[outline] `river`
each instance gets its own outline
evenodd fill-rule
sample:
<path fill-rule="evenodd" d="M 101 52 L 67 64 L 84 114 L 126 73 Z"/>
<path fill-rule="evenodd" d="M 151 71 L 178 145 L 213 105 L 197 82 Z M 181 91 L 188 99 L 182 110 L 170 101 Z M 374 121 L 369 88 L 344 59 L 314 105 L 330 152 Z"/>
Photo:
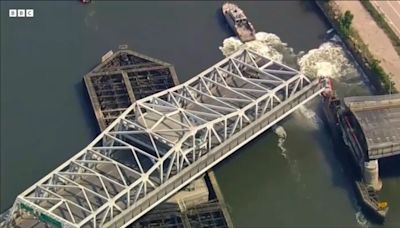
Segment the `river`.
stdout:
<path fill-rule="evenodd" d="M 95 1 L 85 6 L 76 1 L 30 1 L 22 2 L 1 1 L 1 170 L 0 211 L 10 207 L 18 194 L 76 153 L 93 139 L 98 132 L 95 119 L 82 80 L 83 75 L 94 67 L 108 50 L 117 48 L 119 44 L 128 44 L 131 49 L 174 64 L 181 82 L 194 76 L 223 58 L 223 53 L 241 46 L 232 36 L 220 13 L 221 2 L 201 2 L 179 1 L 175 2 L 105 1 Z M 318 99 L 292 115 L 276 128 L 263 134 L 216 167 L 216 174 L 236 227 L 371 227 L 375 225 L 364 219 L 358 208 L 347 177 L 335 153 L 334 144 L 317 111 Z M 285 1 L 246 2 L 239 3 L 258 31 L 258 41 L 248 45 L 309 74 L 325 74 L 336 78 L 335 82 L 341 95 L 359 95 L 369 93 L 358 74 L 343 56 L 343 50 L 326 44 L 321 47 L 328 25 L 311 2 Z M 391 209 L 385 227 L 400 227 L 400 199 L 400 176 L 389 169 L 384 173 L 382 197 L 390 202 Z M 8 18 L 9 8 L 34 8 L 34 18 Z M 389 160 L 392 166 L 397 164 Z"/>

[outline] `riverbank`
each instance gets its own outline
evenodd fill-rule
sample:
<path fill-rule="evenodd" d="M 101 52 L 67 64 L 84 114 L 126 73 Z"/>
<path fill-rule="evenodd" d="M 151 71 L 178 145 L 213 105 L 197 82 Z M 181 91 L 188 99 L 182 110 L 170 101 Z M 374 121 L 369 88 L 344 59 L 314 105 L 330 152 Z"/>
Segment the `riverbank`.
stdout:
<path fill-rule="evenodd" d="M 348 2 L 320 1 L 315 1 L 318 6 L 343 40 L 344 44 L 352 53 L 374 87 L 374 93 L 379 94 L 395 93 L 400 90 L 400 66 L 396 63 L 400 62 L 400 58 L 395 51 L 390 41 L 368 13 L 359 2 L 354 1 Z M 354 15 L 354 19 L 348 32 L 344 31 L 340 25 L 340 21 L 343 17 L 343 13 L 348 10 Z"/>
<path fill-rule="evenodd" d="M 393 29 L 388 23 L 385 18 L 379 10 L 377 3 L 378 2 L 364 1 L 360 1 L 360 2 L 373 18 L 377 24 L 385 33 L 390 40 L 396 51 L 399 56 L 400 56 L 400 38 Z"/>

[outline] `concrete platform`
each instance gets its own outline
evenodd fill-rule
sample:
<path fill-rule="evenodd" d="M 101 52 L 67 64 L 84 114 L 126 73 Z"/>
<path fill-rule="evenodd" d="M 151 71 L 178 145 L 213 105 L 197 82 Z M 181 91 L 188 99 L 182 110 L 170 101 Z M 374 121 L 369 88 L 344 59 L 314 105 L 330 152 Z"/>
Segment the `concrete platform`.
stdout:
<path fill-rule="evenodd" d="M 372 96 L 350 97 L 344 99 L 345 104 L 353 114 L 359 125 L 364 135 L 369 159 L 377 159 L 400 154 L 400 94 L 391 94 L 393 95 Z"/>

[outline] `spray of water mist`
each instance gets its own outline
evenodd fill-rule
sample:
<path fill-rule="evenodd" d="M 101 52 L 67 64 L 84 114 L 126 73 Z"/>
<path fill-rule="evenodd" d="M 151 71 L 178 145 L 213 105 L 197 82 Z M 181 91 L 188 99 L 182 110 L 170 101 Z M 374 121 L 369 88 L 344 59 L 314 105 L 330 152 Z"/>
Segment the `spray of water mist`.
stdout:
<path fill-rule="evenodd" d="M 338 45 L 331 42 L 327 42 L 320 45 L 319 48 L 313 49 L 309 51 L 303 55 L 299 55 L 298 64 L 302 73 L 308 76 L 313 77 L 323 76 L 330 77 L 336 79 L 347 79 L 354 78 L 359 76 L 357 71 L 355 67 L 351 64 L 346 56 L 344 51 L 342 47 Z"/>
<path fill-rule="evenodd" d="M 282 63 L 284 56 L 284 50 L 290 48 L 287 48 L 287 44 L 283 43 L 277 35 L 270 33 L 262 32 L 258 32 L 254 41 L 243 43 L 236 37 L 232 37 L 228 38 L 223 41 L 223 45 L 219 48 L 222 52 L 224 56 L 228 56 L 240 49 L 247 48 L 256 52 L 273 60 Z"/>
<path fill-rule="evenodd" d="M 346 80 L 351 81 L 355 78 L 359 78 L 357 71 L 354 67 L 348 60 L 342 47 L 331 42 L 324 43 L 317 48 L 311 50 L 306 53 L 302 52 L 295 54 L 292 49 L 286 43 L 282 42 L 278 36 L 272 33 L 258 32 L 256 35 L 256 40 L 245 43 L 243 43 L 236 37 L 231 37 L 224 40 L 220 49 L 226 57 L 240 49 L 244 48 L 248 48 L 266 57 L 281 63 L 284 63 L 294 67 L 299 68 L 300 72 L 312 78 L 319 76 L 328 76 L 335 79 L 339 79 L 346 84 Z M 304 118 L 308 119 L 312 128 L 318 128 L 320 121 L 314 111 L 303 106 L 301 106 L 297 112 Z M 356 84 L 360 83 L 359 79 Z"/>

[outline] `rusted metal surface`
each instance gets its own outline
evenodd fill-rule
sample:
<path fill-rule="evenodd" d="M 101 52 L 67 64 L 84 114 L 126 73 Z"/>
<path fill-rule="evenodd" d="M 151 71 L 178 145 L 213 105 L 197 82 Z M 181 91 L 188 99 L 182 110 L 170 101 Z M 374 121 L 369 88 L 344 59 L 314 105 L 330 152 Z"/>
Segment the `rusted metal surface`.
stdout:
<path fill-rule="evenodd" d="M 84 77 L 84 79 L 99 126 L 100 130 L 103 130 L 111 123 L 128 107 L 136 100 L 140 99 L 147 96 L 164 90 L 179 84 L 177 76 L 173 65 L 130 50 L 123 49 L 115 53 L 109 52 L 103 57 L 103 62 L 96 67 Z"/>

